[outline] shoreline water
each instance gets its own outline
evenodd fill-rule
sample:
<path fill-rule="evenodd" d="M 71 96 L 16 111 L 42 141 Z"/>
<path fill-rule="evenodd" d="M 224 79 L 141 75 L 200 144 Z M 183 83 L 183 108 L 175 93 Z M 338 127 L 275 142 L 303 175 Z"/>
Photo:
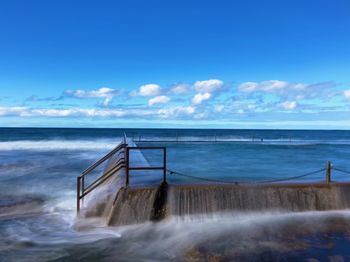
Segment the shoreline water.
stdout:
<path fill-rule="evenodd" d="M 0 200 L 18 203 L 18 212 L 7 218 L 0 218 L 0 260 L 9 261 L 62 261 L 83 259 L 87 261 L 112 261 L 118 258 L 127 261 L 143 260 L 164 261 L 202 261 L 208 258 L 217 258 L 230 260 L 263 261 L 267 255 L 270 261 L 303 259 L 314 258 L 322 261 L 320 254 L 333 256 L 341 253 L 346 261 L 348 257 L 347 249 L 338 242 L 348 244 L 349 235 L 348 210 L 317 212 L 286 213 L 262 212 L 228 215 L 220 213 L 204 219 L 195 216 L 187 217 L 182 221 L 178 217 L 158 223 L 148 223 L 124 227 L 108 228 L 99 220 L 87 220 L 81 231 L 76 229 L 76 176 L 89 165 L 105 154 L 116 145 L 122 136 L 114 130 L 85 130 L 77 129 L 48 131 L 39 128 L 31 132 L 22 129 L 4 133 L 4 129 L 0 129 Z M 325 167 L 326 160 L 330 160 L 337 166 L 345 169 L 349 168 L 350 148 L 349 144 L 338 144 L 333 142 L 350 139 L 350 132 L 331 132 L 307 131 L 307 133 L 290 131 L 306 140 L 316 137 L 320 140 L 327 140 L 330 144 L 289 145 L 249 144 L 244 142 L 236 144 L 165 144 L 168 148 L 168 165 L 170 169 L 189 174 L 224 180 L 253 181 L 298 175 L 300 171 L 306 172 Z M 256 132 L 262 136 L 275 138 L 281 134 L 286 137 L 291 134 L 280 131 L 247 131 L 238 134 L 247 137 Z M 169 176 L 170 183 L 197 183 L 192 179 Z M 295 230 L 301 234 L 290 237 L 297 248 L 288 245 L 288 238 L 283 238 L 284 232 L 292 234 Z M 349 176 L 334 173 L 334 181 L 349 181 Z M 130 182 L 137 185 L 143 175 L 134 173 Z M 170 135 L 157 133 L 162 131 L 144 130 L 151 137 Z M 313 181 L 324 181 L 326 175 L 322 173 L 309 178 Z M 157 156 L 144 154 L 151 165 L 157 162 Z M 32 203 L 21 204 L 24 197 L 33 199 Z M 253 254 L 250 258 L 243 249 L 245 242 L 247 251 Z M 331 246 L 316 244 L 327 240 Z M 186 136 L 194 130 L 184 130 Z M 206 133 L 202 129 L 198 136 Z M 38 212 L 32 212 L 34 205 Z M 158 181 L 158 173 L 153 180 Z M 305 238 L 314 240 L 308 243 Z M 332 221 L 339 221 L 332 226 Z M 155 239 L 150 241 L 150 235 Z M 277 223 L 275 217 L 280 218 Z"/>

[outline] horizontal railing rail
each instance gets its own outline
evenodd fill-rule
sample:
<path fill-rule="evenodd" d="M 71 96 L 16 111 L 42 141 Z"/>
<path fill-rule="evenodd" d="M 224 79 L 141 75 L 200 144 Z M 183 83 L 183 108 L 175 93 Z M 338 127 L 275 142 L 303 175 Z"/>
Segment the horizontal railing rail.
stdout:
<path fill-rule="evenodd" d="M 307 140 L 303 141 L 298 138 L 290 137 L 289 136 L 272 138 L 268 137 L 257 136 L 237 137 L 222 134 L 204 135 L 184 135 L 173 134 L 166 136 L 159 136 L 155 138 L 151 136 L 143 135 L 144 136 L 138 135 L 132 135 L 131 138 L 132 141 L 138 143 L 306 143 L 313 142 L 313 140 Z"/>
<path fill-rule="evenodd" d="M 88 187 L 86 188 L 81 196 L 81 198 L 86 196 L 86 195 L 92 191 L 104 182 L 111 176 L 116 172 L 125 166 L 124 162 L 121 162 L 115 166 L 111 171 L 101 176 L 96 180 Z"/>
<path fill-rule="evenodd" d="M 94 189 L 99 182 L 99 181 L 112 174 L 115 173 L 115 169 L 121 165 L 125 165 L 125 159 L 126 158 L 122 157 L 115 163 L 115 165 L 106 172 L 99 177 L 94 180 L 91 184 L 86 187 L 85 188 L 84 190 L 85 192 L 90 190 L 90 188 Z"/>
<path fill-rule="evenodd" d="M 139 170 L 137 171 L 144 170 L 162 170 L 163 172 L 163 183 L 166 183 L 166 175 L 167 171 L 166 162 L 167 157 L 166 152 L 166 147 L 162 147 L 142 146 L 138 146 L 134 147 L 126 147 L 126 152 L 125 156 L 126 160 L 126 179 L 125 184 L 127 188 L 129 185 L 129 179 L 130 171 L 133 170 Z M 133 150 L 161 150 L 163 154 L 162 153 L 163 158 L 162 162 L 163 166 L 130 166 L 130 151 Z"/>
<path fill-rule="evenodd" d="M 86 187 L 85 178 L 88 175 L 99 166 L 103 163 L 108 160 L 113 156 L 117 154 L 118 158 L 121 154 L 125 154 L 125 149 L 127 146 L 127 140 L 125 135 L 123 141 L 119 144 L 112 150 L 100 159 L 83 171 L 77 178 L 77 211 L 81 210 L 80 209 L 80 205 L 86 195 L 87 195 L 103 183 L 115 173 L 125 166 L 125 157 L 121 157 L 107 170 L 100 176 L 93 181 L 88 185 Z"/>
<path fill-rule="evenodd" d="M 112 150 L 107 154 L 90 166 L 82 172 L 80 176 L 83 176 L 89 173 L 97 167 L 108 159 L 112 156 L 117 152 L 121 150 L 119 149 L 125 148 L 125 143 L 120 143 L 119 145 Z"/>

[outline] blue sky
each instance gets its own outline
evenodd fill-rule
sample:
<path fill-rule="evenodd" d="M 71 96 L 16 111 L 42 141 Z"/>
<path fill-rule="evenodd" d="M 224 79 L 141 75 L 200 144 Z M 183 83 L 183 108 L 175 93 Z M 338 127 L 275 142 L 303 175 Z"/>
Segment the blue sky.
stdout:
<path fill-rule="evenodd" d="M 34 1 L 3 0 L 0 4 L 0 126 L 120 127 L 283 128 L 350 128 L 350 48 L 350 2 L 346 0 L 236 1 Z"/>

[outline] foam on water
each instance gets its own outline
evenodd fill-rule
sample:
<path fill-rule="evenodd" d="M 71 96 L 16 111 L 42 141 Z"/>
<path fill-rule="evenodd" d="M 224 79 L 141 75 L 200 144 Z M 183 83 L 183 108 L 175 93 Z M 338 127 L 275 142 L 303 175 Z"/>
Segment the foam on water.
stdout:
<path fill-rule="evenodd" d="M 0 204 L 0 261 L 45 261 L 56 260 L 113 261 L 117 259 L 127 261 L 194 261 L 193 254 L 199 255 L 197 261 L 204 261 L 211 257 L 202 257 L 208 254 L 214 255 L 223 254 L 222 250 L 212 250 L 220 244 L 222 248 L 241 254 L 245 252 L 255 253 L 280 250 L 288 251 L 296 249 L 281 241 L 283 236 L 297 232 L 304 236 L 339 232 L 347 235 L 350 227 L 346 222 L 350 220 L 349 211 L 283 213 L 275 211 L 227 213 L 215 212 L 211 214 L 175 216 L 159 223 L 150 222 L 128 226 L 106 227 L 105 221 L 97 218 L 84 219 L 83 224 L 76 220 L 76 177 L 88 166 L 116 146 L 122 136 L 123 131 L 107 130 L 47 130 L 35 129 L 30 134 L 24 130 L 1 130 L 0 159 Z M 222 139 L 236 139 L 238 143 L 220 143 L 216 145 L 180 144 L 168 144 L 168 154 L 169 168 L 193 175 L 224 178 L 230 180 L 241 178 L 253 180 L 283 175 L 298 175 L 300 170 L 309 171 L 323 167 L 326 160 L 332 160 L 335 164 L 347 169 L 350 155 L 349 134 L 345 132 L 313 132 L 242 131 L 227 131 L 228 135 Z M 199 140 L 206 131 L 182 131 L 181 137 Z M 139 130 L 139 134 L 148 133 L 149 137 L 159 137 L 165 131 Z M 134 176 L 130 182 L 140 183 L 151 182 L 148 176 Z M 170 182 L 196 182 L 170 176 Z M 264 141 L 250 142 L 253 135 L 258 138 L 263 137 Z M 342 226 L 332 228 L 338 223 L 330 223 L 342 219 Z M 300 250 L 308 250 L 308 246 L 302 247 L 296 244 Z M 280 139 L 276 132 L 281 134 L 287 139 Z M 324 179 L 323 173 L 315 179 Z M 236 261 L 250 261 L 242 258 Z"/>
<path fill-rule="evenodd" d="M 51 151 L 54 150 L 73 150 L 77 151 L 86 150 L 112 150 L 121 139 L 117 138 L 114 140 L 98 139 L 97 141 L 85 140 L 71 140 L 73 141 L 65 140 L 22 140 L 16 141 L 0 142 L 0 151 L 25 150 Z"/>

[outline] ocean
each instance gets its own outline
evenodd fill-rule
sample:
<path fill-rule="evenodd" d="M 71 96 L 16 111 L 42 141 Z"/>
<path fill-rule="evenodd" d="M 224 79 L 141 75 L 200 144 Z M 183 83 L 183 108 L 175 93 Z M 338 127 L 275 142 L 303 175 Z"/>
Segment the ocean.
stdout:
<path fill-rule="evenodd" d="M 0 128 L 0 261 L 206 261 L 210 259 L 214 261 L 297 261 L 311 259 L 318 261 L 332 261 L 329 259 L 350 259 L 349 245 L 350 229 L 350 212 L 346 210 L 319 212 L 286 213 L 267 210 L 259 213 L 249 212 L 233 214 L 221 214 L 197 220 L 174 218 L 162 222 L 116 227 L 107 227 L 99 222 L 77 228 L 76 223 L 76 177 L 86 168 L 111 150 L 126 136 L 142 146 L 167 146 L 167 168 L 176 172 L 167 175 L 170 184 L 209 183 L 205 179 L 232 183 L 253 183 L 292 178 L 291 182 L 324 182 L 326 161 L 331 161 L 333 167 L 350 172 L 350 131 L 288 130 L 149 129 L 29 128 Z M 157 184 L 163 178 L 160 171 L 146 176 L 141 172 L 133 172 L 130 181 L 131 186 L 143 184 Z M 350 175 L 333 169 L 332 182 L 350 181 Z M 157 153 L 145 152 L 145 158 L 154 166 L 161 160 Z"/>

